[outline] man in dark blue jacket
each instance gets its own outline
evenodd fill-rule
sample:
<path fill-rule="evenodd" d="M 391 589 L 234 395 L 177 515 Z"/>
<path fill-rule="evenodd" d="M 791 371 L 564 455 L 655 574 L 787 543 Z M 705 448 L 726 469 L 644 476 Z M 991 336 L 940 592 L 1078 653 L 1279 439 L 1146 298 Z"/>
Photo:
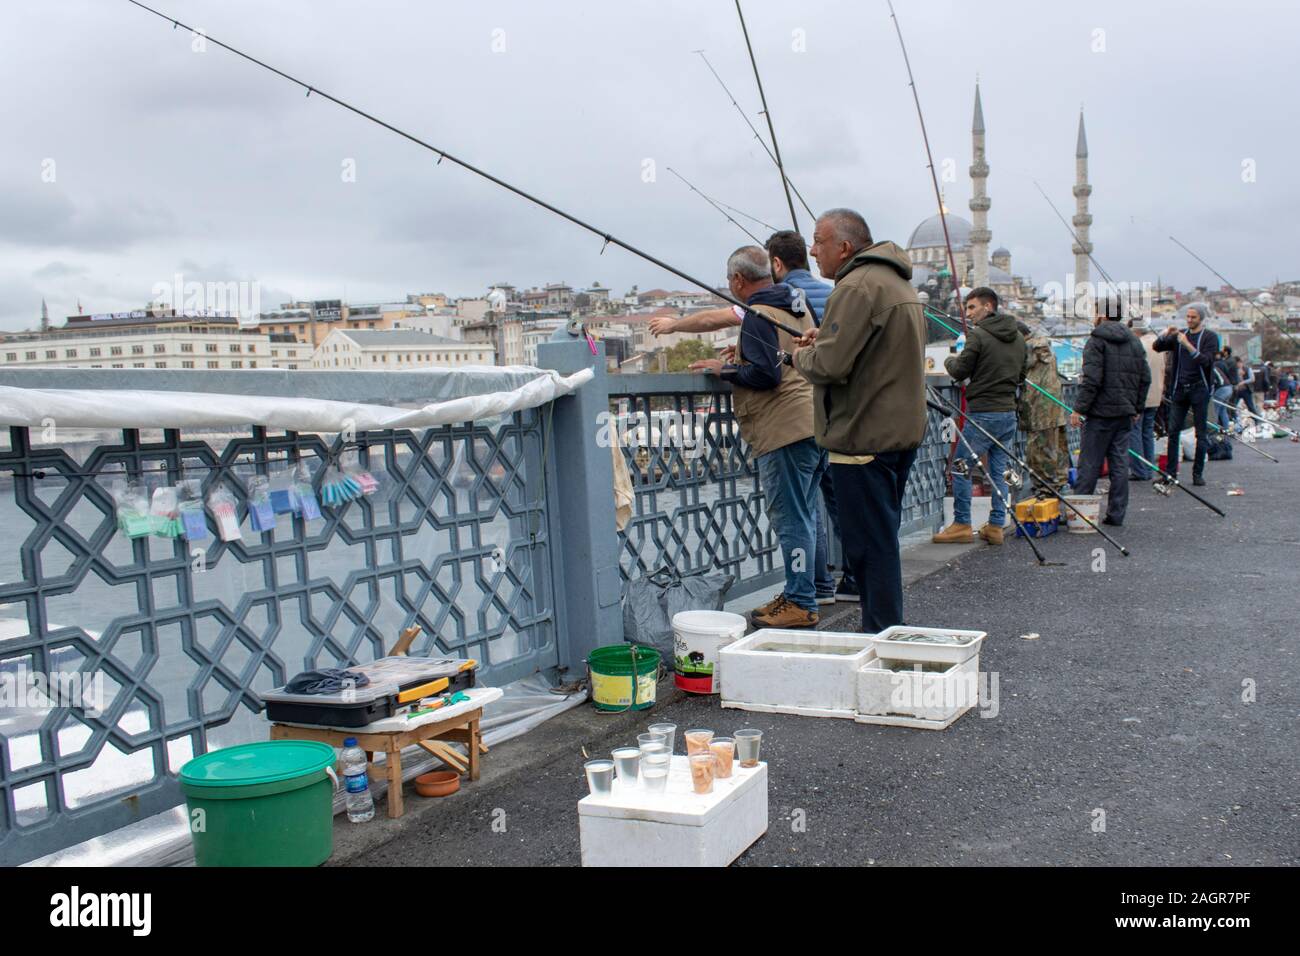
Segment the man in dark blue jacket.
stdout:
<path fill-rule="evenodd" d="M 1218 335 L 1204 326 L 1208 312 L 1205 306 L 1196 303 L 1186 309 L 1187 330 L 1180 331 L 1172 325 L 1155 341 L 1154 350 L 1161 352 L 1174 351 L 1171 371 L 1166 380 L 1168 417 L 1167 473 L 1176 478 L 1181 457 L 1180 434 L 1190 410 L 1196 435 L 1196 446 L 1193 469 L 1193 484 L 1200 487 L 1206 484 L 1203 475 L 1208 449 L 1206 440 L 1207 414 L 1211 390 L 1211 371 L 1215 355 L 1221 349 Z"/>

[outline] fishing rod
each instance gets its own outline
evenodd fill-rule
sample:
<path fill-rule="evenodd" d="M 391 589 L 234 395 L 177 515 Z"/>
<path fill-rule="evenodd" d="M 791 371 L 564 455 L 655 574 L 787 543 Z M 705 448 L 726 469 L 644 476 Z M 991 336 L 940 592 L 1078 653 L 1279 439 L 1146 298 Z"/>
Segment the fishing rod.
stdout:
<path fill-rule="evenodd" d="M 762 106 L 762 110 L 767 122 L 774 152 L 774 158 L 781 176 L 782 183 L 792 220 L 794 232 L 799 233 L 799 227 L 789 184 L 782 161 L 771 115 L 766 100 L 754 52 L 751 45 L 740 1 L 734 0 L 755 78 Z"/>
<path fill-rule="evenodd" d="M 1293 441 L 1300 441 L 1300 434 L 1278 422 L 1274 422 L 1262 416 L 1246 411 L 1239 410 L 1235 406 L 1216 399 L 1211 399 L 1213 403 L 1221 406 L 1239 414 L 1243 414 L 1260 422 L 1280 430 L 1289 435 Z"/>
<path fill-rule="evenodd" d="M 1086 524 L 1100 535 L 1124 556 L 1130 556 L 1130 552 L 1075 506 L 1038 472 L 971 417 L 967 416 L 966 421 L 977 429 L 994 445 L 1004 452 L 1010 460 L 1019 465 L 1068 509 L 1073 512 Z M 926 401 L 928 406 L 950 418 L 959 412 L 931 386 L 927 385 L 926 389 L 930 396 Z"/>
<path fill-rule="evenodd" d="M 773 163 L 780 169 L 780 165 L 770 149 L 750 120 L 744 110 L 735 99 L 730 90 L 705 55 L 703 50 L 693 51 L 701 56 L 706 65 L 726 94 L 732 104 L 742 117 Z M 783 177 L 810 217 L 815 219 L 816 215 L 788 177 Z"/>
<path fill-rule="evenodd" d="M 926 306 L 922 306 L 925 314 L 934 321 L 955 335 L 958 334 L 956 329 L 949 325 L 932 310 Z M 1228 432 L 1224 432 L 1227 437 L 1249 448 L 1257 453 L 1275 462 L 1279 461 L 1272 456 L 1239 438 L 1239 437 Z M 1207 421 L 1207 425 L 1217 431 L 1223 431 L 1218 426 Z M 1146 464 L 1158 471 L 1161 470 L 1142 459 Z M 1162 397 L 1162 401 L 1169 402 L 1170 400 Z M 1131 449 L 1130 453 L 1136 455 Z M 1072 412 L 1072 409 L 1066 409 Z"/>
<path fill-rule="evenodd" d="M 735 225 L 758 245 L 764 245 L 760 239 L 733 218 L 714 200 L 698 189 L 683 176 L 671 167 L 667 167 L 669 172 L 678 178 L 694 192 L 716 209 L 730 222 Z"/>
<path fill-rule="evenodd" d="M 1136 452 L 1130 447 L 1127 452 L 1134 458 L 1159 474 L 1176 487 L 1182 490 L 1222 517 L 1226 517 L 1225 513 L 1219 508 L 1179 482 L 1177 478 L 1162 469 Z M 1035 383 L 1026 379 L 1025 382 L 1059 406 L 1072 414 L 1078 414 L 1075 410 Z"/>
<path fill-rule="evenodd" d="M 1207 416 L 1206 426 L 1224 435 L 1228 438 L 1264 457 L 1275 463 L 1281 463 L 1278 459 L 1242 439 L 1228 431 L 1226 431 L 1216 424 L 1209 421 Z M 1162 396 L 1162 402 L 1169 406 L 1172 413 L 1173 404 L 1170 398 Z"/>
<path fill-rule="evenodd" d="M 602 252 L 608 245 L 613 244 L 718 297 L 748 312 L 752 311 L 746 304 L 652 255 L 510 183 L 402 129 L 210 35 L 205 34 L 205 40 L 306 90 L 309 98 L 313 93 L 439 156 L 438 165 L 446 160 L 521 197 L 603 239 Z M 137 0 L 126 1 L 172 24 L 174 29 L 183 28 L 192 32 L 196 29 Z M 768 322 L 795 338 L 801 338 L 804 332 L 763 316 Z"/>
<path fill-rule="evenodd" d="M 1033 538 L 1024 527 L 1015 512 L 1014 506 L 1010 503 L 995 481 L 989 480 L 990 487 L 1001 503 L 1006 513 L 1010 515 L 1018 532 L 1029 544 L 1040 566 L 1065 566 L 1060 562 L 1048 562 L 1038 547 Z M 965 445 L 971 462 L 979 463 L 979 457 L 964 434 L 958 429 L 958 436 Z M 926 402 L 932 408 L 938 408 L 934 404 Z"/>
<path fill-rule="evenodd" d="M 720 205 L 764 227 L 773 231 L 774 233 L 780 231 L 779 227 L 773 225 L 731 205 L 722 201 L 718 201 Z"/>
<path fill-rule="evenodd" d="M 960 283 L 946 218 L 946 213 L 938 180 L 918 93 L 900 25 L 892 4 L 892 0 L 887 0 L 900 45 L 923 136 L 923 141 L 936 199 L 945 240 L 946 250 L 957 299 L 958 310 L 962 315 L 961 323 L 964 331 L 966 329 Z"/>
<path fill-rule="evenodd" d="M 1176 244 L 1212 272 L 1226 285 L 1247 302 L 1258 312 L 1271 322 L 1289 339 L 1295 344 L 1300 345 L 1300 341 L 1291 334 L 1281 322 L 1266 313 L 1220 273 L 1207 262 L 1176 238 L 1170 234 L 1169 239 Z"/>

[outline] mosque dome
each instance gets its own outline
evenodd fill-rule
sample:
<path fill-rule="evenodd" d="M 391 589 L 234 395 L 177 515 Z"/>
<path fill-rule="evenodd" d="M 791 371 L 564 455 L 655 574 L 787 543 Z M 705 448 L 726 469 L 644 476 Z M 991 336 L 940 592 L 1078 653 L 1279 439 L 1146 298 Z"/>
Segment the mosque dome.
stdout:
<path fill-rule="evenodd" d="M 915 228 L 907 244 L 908 249 L 932 248 L 945 246 L 943 219 L 937 214 L 926 219 Z M 947 221 L 948 232 L 954 249 L 969 247 L 972 224 L 963 217 L 948 212 L 943 218 Z"/>
<path fill-rule="evenodd" d="M 994 258 L 1004 257 L 1009 258 L 1011 254 L 1010 250 L 1005 247 L 999 247 L 993 251 L 992 256 Z"/>

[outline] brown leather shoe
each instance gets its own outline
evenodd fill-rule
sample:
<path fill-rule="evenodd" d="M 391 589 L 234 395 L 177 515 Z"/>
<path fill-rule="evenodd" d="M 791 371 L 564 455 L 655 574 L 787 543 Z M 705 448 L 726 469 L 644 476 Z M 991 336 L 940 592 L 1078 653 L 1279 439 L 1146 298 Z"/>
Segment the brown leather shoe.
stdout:
<path fill-rule="evenodd" d="M 786 598 L 783 592 L 777 594 L 773 599 L 753 609 L 751 616 L 756 619 L 771 613 L 776 608 L 785 602 Z"/>
<path fill-rule="evenodd" d="M 932 536 L 933 543 L 960 543 L 965 544 L 974 543 L 975 537 L 969 524 L 960 524 L 955 522 Z"/>
<path fill-rule="evenodd" d="M 979 537 L 986 541 L 990 545 L 995 545 L 999 546 L 1003 544 L 1004 538 L 1003 529 L 995 527 L 990 524 L 986 524 L 979 530 Z"/>
<path fill-rule="evenodd" d="M 820 618 L 817 612 L 806 610 L 791 602 L 782 594 L 779 603 L 761 616 L 757 610 L 752 614 L 752 621 L 756 626 L 770 628 L 789 629 L 815 627 L 819 622 Z"/>

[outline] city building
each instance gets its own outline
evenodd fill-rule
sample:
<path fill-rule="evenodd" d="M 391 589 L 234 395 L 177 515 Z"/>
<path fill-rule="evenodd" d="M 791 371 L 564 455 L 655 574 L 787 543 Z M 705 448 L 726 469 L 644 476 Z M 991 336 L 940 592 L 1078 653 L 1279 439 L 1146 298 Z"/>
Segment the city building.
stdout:
<path fill-rule="evenodd" d="M 186 314 L 167 309 L 71 316 L 63 326 L 42 332 L 9 333 L 0 337 L 0 365 L 27 367 L 154 369 L 254 369 L 275 367 L 272 358 L 272 339 L 262 328 L 241 326 L 234 316 Z"/>
<path fill-rule="evenodd" d="M 364 369 L 398 370 L 408 368 L 479 366 L 495 364 L 495 348 L 489 344 L 469 342 L 408 329 L 368 330 L 334 329 L 312 356 L 310 368 L 323 370 Z"/>

